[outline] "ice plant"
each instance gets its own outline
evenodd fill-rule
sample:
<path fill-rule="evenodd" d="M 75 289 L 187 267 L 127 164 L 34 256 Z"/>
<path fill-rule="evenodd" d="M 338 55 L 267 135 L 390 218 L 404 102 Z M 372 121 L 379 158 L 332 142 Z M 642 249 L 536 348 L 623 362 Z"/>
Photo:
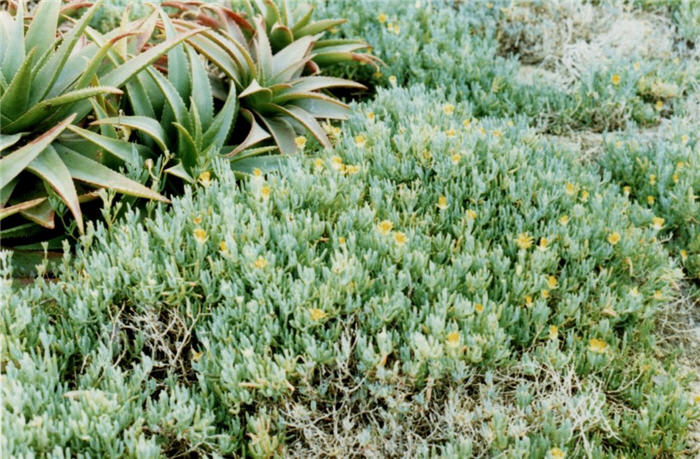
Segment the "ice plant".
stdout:
<path fill-rule="evenodd" d="M 380 222 L 377 228 L 382 235 L 386 235 L 387 234 L 391 231 L 393 227 L 393 223 L 391 221 L 387 220 L 382 220 L 384 221 Z"/>
<path fill-rule="evenodd" d="M 394 240 L 396 244 L 400 247 L 404 245 L 407 241 L 408 240 L 407 236 L 402 232 L 398 231 L 394 233 Z"/>
<path fill-rule="evenodd" d="M 617 232 L 612 232 L 607 236 L 607 240 L 611 245 L 615 245 L 620 241 L 621 237 L 619 233 Z"/>
<path fill-rule="evenodd" d="M 529 249 L 532 245 L 534 238 L 531 236 L 526 232 L 524 233 L 520 233 L 515 240 L 517 246 L 521 249 L 525 250 Z"/>
<path fill-rule="evenodd" d="M 593 338 L 589 339 L 589 344 L 588 348 L 591 352 L 598 353 L 603 353 L 605 352 L 607 347 L 607 343 L 604 341 L 599 339 Z"/>

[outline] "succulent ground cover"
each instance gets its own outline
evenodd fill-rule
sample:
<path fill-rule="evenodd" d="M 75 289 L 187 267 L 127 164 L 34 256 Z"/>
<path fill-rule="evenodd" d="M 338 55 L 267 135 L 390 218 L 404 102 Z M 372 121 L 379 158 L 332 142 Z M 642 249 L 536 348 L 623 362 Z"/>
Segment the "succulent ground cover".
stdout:
<path fill-rule="evenodd" d="M 85 221 L 85 231 L 57 265 L 39 264 L 37 280 L 23 287 L 13 282 L 12 252 L 0 252 L 1 290 L 2 450 L 11 455 L 182 456 L 240 456 L 652 457 L 692 457 L 699 453 L 698 318 L 700 275 L 700 154 L 698 137 L 700 13 L 692 2 L 491 2 L 315 1 L 317 20 L 346 18 L 326 30 L 339 40 L 362 37 L 378 59 L 360 57 L 356 66 L 343 54 L 317 78 L 346 78 L 372 89 L 349 105 L 349 119 L 342 124 L 319 121 L 320 135 L 295 133 L 293 153 L 273 169 L 250 167 L 243 173 L 223 155 L 196 164 L 181 196 L 172 195 L 172 204 L 138 206 L 119 213 L 107 205 L 103 220 Z M 178 103 L 176 76 L 151 73 L 152 80 L 139 80 L 144 89 L 156 84 L 164 96 L 157 108 L 175 118 L 182 103 L 182 129 L 162 125 L 163 137 L 176 152 L 189 131 L 204 138 L 201 113 L 211 106 L 225 114 L 226 90 L 219 103 L 199 105 L 194 83 Z M 190 61 L 188 82 L 197 80 L 194 52 L 206 53 L 214 32 L 207 32 L 171 60 Z M 270 99 L 245 101 L 248 82 L 232 86 L 243 108 L 269 110 Z M 107 30 L 122 23 L 106 9 L 94 15 Z M 284 38 L 283 28 L 260 22 L 251 26 Z M 235 76 L 239 69 L 221 60 L 212 67 Z M 231 2 L 260 12 L 271 2 Z M 149 137 L 133 135 L 125 140 L 148 148 Z M 646 29 L 632 44 L 620 31 L 637 32 Z M 216 11 L 198 4 L 195 11 Z"/>

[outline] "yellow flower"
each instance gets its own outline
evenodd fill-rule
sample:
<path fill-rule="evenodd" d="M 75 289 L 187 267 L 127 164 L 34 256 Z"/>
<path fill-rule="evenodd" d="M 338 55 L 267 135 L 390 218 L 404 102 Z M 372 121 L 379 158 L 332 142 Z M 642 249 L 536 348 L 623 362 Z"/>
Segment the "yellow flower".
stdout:
<path fill-rule="evenodd" d="M 375 113 L 372 111 L 371 111 L 367 113 L 367 117 L 370 121 L 374 121 L 375 117 Z"/>
<path fill-rule="evenodd" d="M 663 101 L 659 100 L 656 103 L 655 107 L 657 111 L 659 111 L 663 110 L 664 106 L 664 105 Z"/>
<path fill-rule="evenodd" d="M 687 256 L 687 251 L 685 249 L 681 249 L 683 250 L 680 250 L 680 255 L 683 261 L 687 260 L 688 254 Z"/>
<path fill-rule="evenodd" d="M 546 251 L 548 247 L 548 242 L 547 238 L 541 237 L 539 241 L 539 243 L 537 247 L 539 251 Z"/>
<path fill-rule="evenodd" d="M 468 218 L 472 220 L 476 219 L 477 215 L 477 214 L 474 210 L 470 209 L 469 208 L 466 212 L 467 219 Z"/>
<path fill-rule="evenodd" d="M 502 135 L 502 131 L 498 129 L 494 129 L 492 132 L 492 135 L 495 137 L 500 138 Z"/>
<path fill-rule="evenodd" d="M 679 179 L 679 178 L 678 174 L 673 174 L 672 179 L 674 183 L 678 183 Z"/>
<path fill-rule="evenodd" d="M 657 230 L 661 230 L 663 227 L 665 220 L 664 218 L 658 217 L 653 217 L 652 220 L 652 224 L 653 228 Z"/>
<path fill-rule="evenodd" d="M 463 126 L 466 128 L 468 128 L 470 126 L 471 122 L 471 120 L 467 119 L 466 118 L 463 122 Z"/>
<path fill-rule="evenodd" d="M 649 205 L 653 205 L 655 201 L 655 200 L 654 196 L 650 195 L 647 197 L 647 201 Z"/>
<path fill-rule="evenodd" d="M 484 127 L 483 126 L 479 128 L 479 131 L 482 136 L 485 136 L 486 135 L 486 131 Z"/>
<path fill-rule="evenodd" d="M 482 313 L 484 308 L 482 304 L 480 303 L 476 303 L 475 306 L 474 306 L 477 313 Z"/>
<path fill-rule="evenodd" d="M 549 290 L 543 289 L 541 292 L 542 297 L 546 299 L 548 299 L 550 296 Z"/>
<path fill-rule="evenodd" d="M 593 338 L 589 340 L 589 349 L 591 352 L 598 353 L 603 353 L 605 352 L 607 347 L 607 343 L 605 341 Z"/>
<path fill-rule="evenodd" d="M 555 448 L 550 449 L 549 453 L 552 459 L 564 459 L 565 457 L 565 453 L 559 448 L 555 447 Z"/>
<path fill-rule="evenodd" d="M 200 352 L 192 351 L 192 360 L 194 360 L 196 362 L 200 360 L 203 355 L 203 352 Z"/>
<path fill-rule="evenodd" d="M 619 233 L 617 232 L 613 232 L 608 235 L 607 240 L 611 245 L 615 245 L 620 241 L 621 237 Z"/>
<path fill-rule="evenodd" d="M 392 229 L 393 228 L 393 224 L 392 222 L 388 220 L 383 220 L 385 221 L 380 222 L 378 226 L 378 229 L 381 234 L 384 235 L 388 234 Z"/>
<path fill-rule="evenodd" d="M 206 172 L 202 172 L 199 176 L 199 180 L 202 185 L 206 187 L 210 184 L 211 175 L 209 171 L 204 171 Z"/>
<path fill-rule="evenodd" d="M 533 237 L 531 236 L 526 232 L 527 233 L 523 233 L 519 234 L 515 241 L 519 248 L 525 250 L 530 248 L 533 242 Z"/>
<path fill-rule="evenodd" d="M 613 85 L 617 85 L 620 83 L 621 79 L 620 75 L 619 74 L 615 74 L 611 76 L 611 81 Z"/>
<path fill-rule="evenodd" d="M 268 199 L 271 191 L 270 187 L 268 185 L 264 185 L 266 186 L 261 187 L 261 195 L 263 198 L 264 199 Z"/>
<path fill-rule="evenodd" d="M 393 23 L 389 23 L 388 22 L 387 27 L 388 30 L 393 32 L 394 28 L 394 24 Z"/>
<path fill-rule="evenodd" d="M 624 192 L 625 196 L 629 196 L 629 195 L 631 192 L 631 187 L 629 186 L 624 186 L 623 189 L 623 194 Z"/>
<path fill-rule="evenodd" d="M 679 161 L 677 165 L 677 169 L 682 169 L 685 165 L 683 161 Z"/>
<path fill-rule="evenodd" d="M 399 246 L 403 246 L 407 241 L 408 240 L 406 235 L 402 232 L 396 232 L 394 233 L 394 237 L 395 243 Z"/>
<path fill-rule="evenodd" d="M 457 165 L 460 161 L 461 159 L 461 155 L 459 154 L 454 154 L 451 156 L 451 160 L 453 165 Z"/>
<path fill-rule="evenodd" d="M 550 289 L 554 289 L 557 287 L 558 283 L 557 277 L 549 275 L 551 276 L 548 276 L 548 285 Z"/>
<path fill-rule="evenodd" d="M 654 174 L 650 174 L 649 179 L 650 186 L 651 185 L 655 185 L 656 181 L 656 175 Z"/>
<path fill-rule="evenodd" d="M 227 245 L 225 241 L 221 241 L 219 244 L 219 247 L 220 251 L 225 253 L 229 251 L 228 250 Z"/>
<path fill-rule="evenodd" d="M 355 174 L 359 172 L 360 170 L 360 166 L 358 165 L 347 165 L 345 168 L 345 172 L 348 174 Z"/>
<path fill-rule="evenodd" d="M 621 140 L 617 140 L 615 144 L 616 148 L 621 148 L 623 146 L 623 142 Z"/>
<path fill-rule="evenodd" d="M 514 124 L 512 120 L 508 120 L 507 123 L 506 123 L 508 127 L 513 127 L 514 125 Z"/>
<path fill-rule="evenodd" d="M 455 348 L 459 346 L 460 342 L 460 333 L 457 331 L 451 331 L 447 336 L 446 342 L 447 342 L 448 347 Z"/>
<path fill-rule="evenodd" d="M 567 195 L 574 195 L 576 192 L 576 186 L 573 184 L 567 181 L 565 189 Z"/>
<path fill-rule="evenodd" d="M 254 267 L 261 269 L 266 267 L 267 266 L 267 262 L 266 259 L 261 256 L 260 256 L 253 262 Z"/>
<path fill-rule="evenodd" d="M 550 340 L 554 340 L 557 339 L 558 335 L 558 327 L 554 325 L 550 325 L 549 328 L 549 338 Z"/>
<path fill-rule="evenodd" d="M 438 202 L 437 207 L 442 210 L 443 210 L 447 209 L 448 205 L 446 196 L 442 195 L 438 198 Z"/>
<path fill-rule="evenodd" d="M 362 148 L 364 147 L 366 143 L 366 139 L 364 135 L 357 135 L 354 140 L 355 140 L 355 145 L 360 148 Z"/>
<path fill-rule="evenodd" d="M 640 64 L 639 62 L 635 62 L 633 65 L 633 66 L 635 70 L 639 70 L 641 65 Z"/>
<path fill-rule="evenodd" d="M 449 137 L 454 137 L 456 135 L 456 131 L 453 129 L 448 129 L 446 132 L 446 136 Z"/>
<path fill-rule="evenodd" d="M 335 137 L 339 137 L 341 135 L 342 131 L 340 127 L 334 126 L 333 128 L 332 126 L 332 130 L 331 134 Z"/>
<path fill-rule="evenodd" d="M 446 104 L 443 106 L 443 110 L 445 114 L 449 116 L 453 114 L 454 112 L 454 105 L 450 104 Z"/>
<path fill-rule="evenodd" d="M 203 219 L 201 215 L 199 215 L 193 218 L 193 222 L 195 225 L 199 225 L 203 220 Z"/>
<path fill-rule="evenodd" d="M 321 158 L 317 158 L 314 160 L 314 164 L 315 168 L 319 169 L 324 167 L 323 166 L 324 164 L 322 159 Z"/>
<path fill-rule="evenodd" d="M 307 140 L 305 136 L 298 136 L 296 137 L 295 137 L 294 141 L 297 147 L 297 148 L 302 149 L 305 147 Z"/>
<path fill-rule="evenodd" d="M 559 222 L 561 225 L 565 226 L 568 224 L 569 220 L 569 219 L 568 215 L 562 215 L 564 216 L 560 217 Z"/>
<path fill-rule="evenodd" d="M 252 172 L 253 174 L 253 176 L 258 177 L 262 176 L 262 172 L 261 169 L 257 168 L 254 168 Z"/>
<path fill-rule="evenodd" d="M 310 316 L 313 321 L 318 321 L 323 319 L 328 316 L 327 315 L 323 310 L 317 308 L 313 308 L 310 312 Z"/>
<path fill-rule="evenodd" d="M 193 232 L 195 239 L 198 243 L 202 243 L 206 242 L 207 238 L 207 234 L 206 231 L 201 228 L 196 228 Z"/>
<path fill-rule="evenodd" d="M 345 245 L 346 241 L 345 237 L 341 236 L 338 239 L 338 243 L 341 245 Z"/>
<path fill-rule="evenodd" d="M 342 170 L 343 168 L 343 161 L 341 157 L 337 156 L 333 156 L 332 158 L 331 156 L 331 164 L 334 169 L 338 170 Z"/>
<path fill-rule="evenodd" d="M 682 145 L 685 145 L 689 140 L 689 136 L 684 134 L 684 135 L 681 136 L 681 141 Z"/>
<path fill-rule="evenodd" d="M 581 197 L 580 198 L 582 202 L 587 202 L 587 201 L 589 197 L 589 192 L 585 190 L 584 189 L 581 193 Z"/>
<path fill-rule="evenodd" d="M 377 17 L 378 21 L 382 24 L 383 24 L 387 21 L 387 17 L 386 14 L 382 13 L 380 13 Z"/>
<path fill-rule="evenodd" d="M 654 296 L 654 299 L 658 300 L 662 300 L 663 298 L 663 294 L 660 290 L 656 290 L 653 296 Z"/>
<path fill-rule="evenodd" d="M 397 79 L 395 75 L 391 75 L 390 77 L 389 75 L 389 81 L 391 85 L 396 86 L 397 82 Z"/>

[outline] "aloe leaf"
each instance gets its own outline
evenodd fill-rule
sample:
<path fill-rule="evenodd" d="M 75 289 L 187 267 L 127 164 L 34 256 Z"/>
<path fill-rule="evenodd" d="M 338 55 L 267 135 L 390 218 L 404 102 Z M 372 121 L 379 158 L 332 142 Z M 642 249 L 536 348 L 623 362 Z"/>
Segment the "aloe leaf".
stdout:
<path fill-rule="evenodd" d="M 0 189 L 0 208 L 4 207 L 7 202 L 11 196 L 14 189 L 18 182 L 18 177 L 12 180 L 6 185 Z"/>
<path fill-rule="evenodd" d="M 25 38 L 26 47 L 30 49 L 36 48 L 40 56 L 51 49 L 55 43 L 59 12 L 61 4 L 57 1 L 39 2 L 37 7 L 33 13 L 33 17 Z"/>
<path fill-rule="evenodd" d="M 317 97 L 313 98 L 309 98 L 296 100 L 291 103 L 297 106 L 312 114 L 316 118 L 327 119 L 346 120 L 350 112 L 349 107 L 341 102 L 335 100 L 328 97 Z"/>
<path fill-rule="evenodd" d="M 164 202 L 170 202 L 167 198 L 140 184 L 118 173 L 103 165 L 80 154 L 58 144 L 56 148 L 62 160 L 70 172 L 72 177 L 77 180 L 87 183 L 94 186 L 112 189 L 120 193 L 124 194 L 156 200 Z"/>
<path fill-rule="evenodd" d="M 15 134 L 9 135 L 0 134 L 0 152 L 10 147 L 19 141 L 23 134 L 24 133 L 19 133 Z"/>
<path fill-rule="evenodd" d="M 264 105 L 272 102 L 273 93 L 271 89 L 261 86 L 255 78 L 246 89 L 240 93 L 238 97 L 243 101 L 243 105 L 255 110 Z"/>
<path fill-rule="evenodd" d="M 301 68 L 303 68 L 310 56 L 310 52 L 313 46 L 313 37 L 305 36 L 287 46 L 272 57 L 272 76 L 270 82 L 287 81 Z"/>
<path fill-rule="evenodd" d="M 168 52 L 168 79 L 177 90 L 182 98 L 187 98 L 190 93 L 191 82 L 189 77 L 187 61 L 183 45 L 178 45 Z M 177 35 L 174 27 L 168 16 L 164 10 L 160 9 L 160 14 L 165 30 L 165 35 L 167 39 L 174 39 Z"/>
<path fill-rule="evenodd" d="M 195 141 L 189 131 L 179 123 L 173 123 L 178 132 L 178 139 L 177 152 L 186 168 L 191 169 L 196 166 L 199 152 Z"/>
<path fill-rule="evenodd" d="M 272 48 L 277 50 L 282 49 L 290 44 L 294 41 L 294 37 L 292 31 L 288 27 L 283 24 L 278 23 L 273 25 L 269 37 Z"/>
<path fill-rule="evenodd" d="M 196 49 L 199 53 L 203 55 L 212 62 L 234 82 L 239 89 L 242 85 L 241 80 L 241 75 L 243 71 L 238 61 L 233 58 L 217 43 L 207 38 L 203 35 L 192 37 L 187 42 Z"/>
<path fill-rule="evenodd" d="M 243 109 L 242 112 L 248 120 L 250 124 L 250 129 L 248 134 L 242 143 L 224 156 L 231 157 L 239 155 L 243 151 L 271 137 L 270 133 L 264 130 L 256 121 L 254 116 L 247 110 Z"/>
<path fill-rule="evenodd" d="M 35 159 L 47 146 L 51 144 L 56 137 L 64 131 L 67 126 L 73 121 L 76 115 L 71 116 L 29 143 L 19 149 L 0 159 L 0 188 L 4 187 L 13 179 L 23 171 L 29 163 Z"/>
<path fill-rule="evenodd" d="M 129 60 L 110 72 L 102 78 L 103 85 L 118 87 L 122 85 L 136 74 L 153 63 L 161 56 L 185 40 L 201 32 L 204 29 L 198 28 L 184 33 L 177 37 L 166 41 L 155 46 Z"/>
<path fill-rule="evenodd" d="M 307 35 L 315 35 L 319 33 L 327 30 L 331 28 L 342 24 L 348 21 L 345 19 L 326 19 L 317 21 L 307 24 L 300 28 L 296 28 L 293 30 L 295 38 Z"/>
<path fill-rule="evenodd" d="M 146 134 L 155 141 L 162 151 L 168 151 L 166 143 L 166 136 L 162 126 L 154 119 L 142 116 L 121 116 L 119 117 L 113 117 L 97 120 L 91 123 L 91 125 L 98 125 L 107 124 L 135 129 Z"/>
<path fill-rule="evenodd" d="M 34 82 L 32 90 L 31 103 L 33 104 L 42 99 L 49 93 L 57 79 L 62 72 L 65 64 L 89 23 L 95 13 L 101 6 L 103 0 L 97 0 L 88 11 L 85 12 L 78 21 L 63 38 L 57 51 L 42 67 L 39 71 Z"/>
<path fill-rule="evenodd" d="M 116 43 L 123 39 L 136 34 L 136 32 L 128 32 L 126 33 L 120 34 L 108 40 L 103 44 L 100 47 L 93 57 L 92 57 L 80 78 L 76 83 L 75 88 L 77 89 L 81 89 L 87 86 L 90 82 L 109 51 Z"/>
<path fill-rule="evenodd" d="M 302 16 L 297 23 L 292 26 L 292 31 L 297 37 L 296 32 L 304 27 L 309 24 L 314 10 L 313 6 L 304 5 L 301 7 L 307 10 L 302 12 Z"/>
<path fill-rule="evenodd" d="M 181 161 L 176 165 L 169 168 L 164 171 L 166 173 L 182 179 L 183 180 L 189 183 L 194 183 L 195 181 L 190 174 L 186 171 L 184 166 Z"/>
<path fill-rule="evenodd" d="M 281 117 L 272 117 L 260 116 L 268 131 L 272 136 L 281 153 L 284 154 L 292 154 L 296 152 L 297 148 L 294 140 L 295 138 L 295 133 L 290 124 Z"/>
<path fill-rule="evenodd" d="M 5 77 L 9 80 L 14 76 L 25 61 L 24 20 L 24 12 L 22 7 L 18 8 L 14 20 L 10 20 L 4 23 L 9 25 L 8 29 L 8 39 L 7 43 L 12 43 L 12 46 L 7 46 L 5 55 L 2 63 L 2 67 Z"/>
<path fill-rule="evenodd" d="M 229 94 L 224 105 L 214 119 L 210 126 L 205 132 L 203 136 L 203 144 L 207 147 L 213 146 L 216 150 L 220 150 L 225 142 L 229 132 L 235 121 L 238 110 L 238 100 L 237 102 L 235 87 L 232 85 L 229 90 Z"/>
<path fill-rule="evenodd" d="M 23 202 L 6 207 L 0 208 L 0 220 L 15 214 L 26 210 L 39 205 L 48 199 L 46 197 L 42 197 Z"/>
<path fill-rule="evenodd" d="M 47 199 L 36 205 L 20 211 L 21 215 L 33 222 L 47 229 L 55 229 L 55 224 L 54 218 L 55 216 L 55 211 Z"/>
<path fill-rule="evenodd" d="M 324 130 L 313 115 L 299 107 L 292 105 L 286 107 L 275 105 L 275 109 L 287 115 L 303 125 L 325 148 L 330 148 L 331 144 Z"/>
<path fill-rule="evenodd" d="M 50 145 L 26 167 L 28 170 L 41 178 L 52 187 L 69 209 L 74 216 L 80 232 L 83 233 L 84 226 L 77 193 L 70 173 L 53 147 Z"/>
<path fill-rule="evenodd" d="M 190 63 L 191 75 L 192 95 L 193 103 L 200 117 L 202 125 L 206 130 L 212 122 L 213 116 L 213 98 L 212 91 L 207 72 L 202 61 L 192 47 L 187 47 L 188 54 Z"/>
<path fill-rule="evenodd" d="M 25 111 L 29 100 L 31 85 L 32 57 L 36 52 L 36 47 L 27 54 L 26 58 L 17 72 L 12 79 L 7 90 L 2 95 L 0 99 L 0 112 L 10 119 L 14 118 Z M 8 127 L 3 125 L 3 130 L 7 133 Z"/>
<path fill-rule="evenodd" d="M 69 125 L 68 129 L 73 132 L 124 162 L 134 164 L 139 160 L 138 156 L 132 143 L 122 140 L 108 137 L 73 125 Z"/>
<path fill-rule="evenodd" d="M 56 109 L 61 106 L 74 103 L 94 96 L 100 94 L 122 94 L 122 91 L 113 87 L 91 87 L 83 89 L 76 90 L 54 98 L 45 100 L 40 103 L 35 105 L 23 115 L 5 128 L 10 131 L 16 132 L 32 126 L 44 118 L 46 124 L 51 119 L 60 116 L 60 111 L 56 113 Z"/>
<path fill-rule="evenodd" d="M 256 32 L 254 40 L 255 44 L 256 61 L 258 66 L 256 74 L 258 80 L 267 85 L 268 79 L 272 78 L 272 51 L 264 24 L 262 18 L 258 17 L 256 21 Z"/>
<path fill-rule="evenodd" d="M 366 86 L 351 80 L 341 78 L 321 76 L 312 76 L 310 77 L 304 77 L 292 82 L 292 89 L 294 92 L 305 91 L 312 91 L 337 87 L 345 87 L 363 89 L 367 89 Z"/>
<path fill-rule="evenodd" d="M 183 100 L 174 85 L 158 71 L 148 67 L 147 71 L 162 93 L 167 104 L 173 112 L 176 121 L 189 129 L 192 128 L 186 106 Z"/>

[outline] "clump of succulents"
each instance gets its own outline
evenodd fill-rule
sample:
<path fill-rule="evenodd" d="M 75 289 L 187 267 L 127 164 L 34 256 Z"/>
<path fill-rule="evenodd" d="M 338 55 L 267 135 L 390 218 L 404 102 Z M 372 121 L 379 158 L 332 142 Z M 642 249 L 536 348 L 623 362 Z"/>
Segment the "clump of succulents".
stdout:
<path fill-rule="evenodd" d="M 47 1 L 38 5 L 31 18 L 25 18 L 26 13 L 21 1 L 14 16 L 4 11 L 0 12 L 0 114 L 2 125 L 0 141 L 0 196 L 2 207 L 0 218 L 4 219 L 19 215 L 26 219 L 3 224 L 2 238 L 27 237 L 36 231 L 34 224 L 50 229 L 55 227 L 56 199 L 69 209 L 80 233 L 84 228 L 80 203 L 97 197 L 95 188 L 109 188 L 124 194 L 166 201 L 165 197 L 118 172 L 118 167 L 132 161 L 133 148 L 129 144 L 83 129 L 85 122 L 94 112 L 92 101 L 97 98 L 105 102 L 123 94 L 122 87 L 132 78 L 189 35 L 184 34 L 116 63 L 106 58 L 127 36 L 139 33 L 136 27 L 125 31 L 112 33 L 103 40 L 89 40 L 88 24 L 101 2 L 96 3 L 65 32 L 59 32 L 60 3 Z"/>

